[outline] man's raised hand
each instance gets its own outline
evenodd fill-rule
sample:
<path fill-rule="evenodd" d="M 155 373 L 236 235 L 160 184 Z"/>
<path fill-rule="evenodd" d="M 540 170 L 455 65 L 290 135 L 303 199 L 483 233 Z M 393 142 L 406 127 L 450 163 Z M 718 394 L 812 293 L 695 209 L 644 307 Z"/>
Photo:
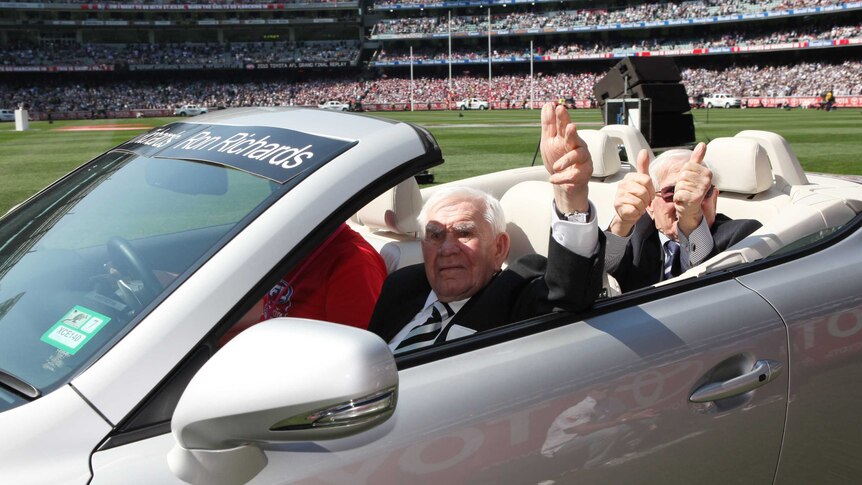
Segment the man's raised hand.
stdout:
<path fill-rule="evenodd" d="M 627 174 L 618 186 L 614 201 L 615 215 L 608 229 L 614 234 L 624 237 L 630 235 L 631 229 L 644 214 L 655 195 L 655 189 L 649 173 L 650 156 L 648 149 L 641 149 L 637 156 L 636 163 L 636 172 L 631 172 Z"/>
<path fill-rule="evenodd" d="M 577 130 L 564 106 L 556 106 L 552 103 L 546 103 L 542 109 L 541 117 L 542 133 L 540 147 L 544 165 L 550 176 L 549 181 L 554 184 L 555 194 L 558 209 L 563 212 L 585 211 L 589 208 L 588 195 L 588 183 L 593 171 L 591 158 L 585 142 L 577 135 Z"/>
<path fill-rule="evenodd" d="M 701 142 L 695 147 L 689 160 L 683 165 L 675 186 L 673 201 L 678 217 L 678 229 L 688 236 L 700 223 L 703 216 L 702 203 L 712 184 L 712 171 L 702 163 L 706 152 L 706 145 Z"/>

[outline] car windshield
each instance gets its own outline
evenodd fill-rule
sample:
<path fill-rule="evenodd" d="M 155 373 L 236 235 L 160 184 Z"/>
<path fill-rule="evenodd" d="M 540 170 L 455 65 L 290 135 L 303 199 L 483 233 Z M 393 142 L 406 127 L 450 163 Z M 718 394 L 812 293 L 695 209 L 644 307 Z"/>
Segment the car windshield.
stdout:
<path fill-rule="evenodd" d="M 99 157 L 46 190 L 0 221 L 0 407 L 0 411 L 62 386 L 102 354 L 136 324 L 153 303 L 185 279 L 216 250 L 295 183 L 281 185 L 243 171 L 214 164 L 171 159 L 151 158 L 117 150 Z"/>

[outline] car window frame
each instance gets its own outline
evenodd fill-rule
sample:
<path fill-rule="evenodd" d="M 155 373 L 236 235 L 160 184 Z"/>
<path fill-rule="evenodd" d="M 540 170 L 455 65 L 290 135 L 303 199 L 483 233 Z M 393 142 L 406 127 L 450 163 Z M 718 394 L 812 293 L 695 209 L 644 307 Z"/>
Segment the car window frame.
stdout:
<path fill-rule="evenodd" d="M 113 431 L 96 446 L 95 451 L 102 451 L 172 432 L 170 418 L 178 401 L 192 377 L 218 350 L 218 340 L 240 319 L 286 274 L 298 264 L 342 224 L 361 208 L 398 183 L 442 162 L 437 149 L 420 156 L 379 177 L 375 181 L 360 189 L 324 219 L 298 243 L 294 249 L 283 256 L 257 284 L 247 291 L 237 304 L 218 321 L 198 344 L 191 348 L 184 358 L 141 401 L 136 407 L 115 426 Z M 163 415 L 150 420 L 141 418 L 145 416 L 157 416 L 153 409 L 162 409 Z M 416 129 L 424 142 L 426 130 Z"/>

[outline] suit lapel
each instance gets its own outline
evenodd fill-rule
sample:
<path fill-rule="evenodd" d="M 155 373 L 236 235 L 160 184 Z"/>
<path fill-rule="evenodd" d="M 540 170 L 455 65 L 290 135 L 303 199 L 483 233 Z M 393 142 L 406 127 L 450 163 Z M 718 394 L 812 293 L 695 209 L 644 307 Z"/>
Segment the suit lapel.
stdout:
<path fill-rule="evenodd" d="M 425 276 L 424 265 L 420 264 L 405 268 L 391 275 L 397 275 L 395 282 L 400 291 L 394 295 L 394 301 L 390 300 L 386 314 L 385 331 L 380 335 L 387 343 L 423 309 L 431 288 Z"/>
<path fill-rule="evenodd" d="M 632 247 L 632 263 L 633 269 L 627 283 L 620 282 L 624 285 L 623 292 L 654 284 L 660 280 L 660 273 L 662 265 L 661 245 L 658 233 L 653 219 L 646 213 L 636 224 L 631 241 Z"/>
<path fill-rule="evenodd" d="M 472 296 L 461 309 L 457 312 L 440 334 L 435 342 L 439 343 L 445 341 L 452 326 L 457 325 L 476 331 L 481 331 L 491 322 L 501 323 L 499 313 L 501 309 L 508 309 L 508 302 L 501 301 L 491 302 L 495 299 L 488 296 L 496 294 L 494 288 L 500 284 L 501 276 L 506 273 L 498 273 L 493 278 L 484 288 Z"/>

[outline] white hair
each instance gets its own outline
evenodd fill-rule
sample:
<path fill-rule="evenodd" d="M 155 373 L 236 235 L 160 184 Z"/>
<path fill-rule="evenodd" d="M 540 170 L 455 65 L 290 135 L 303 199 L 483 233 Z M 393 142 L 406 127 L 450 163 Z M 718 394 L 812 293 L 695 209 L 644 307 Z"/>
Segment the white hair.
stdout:
<path fill-rule="evenodd" d="M 455 185 L 436 189 L 424 204 L 418 216 L 420 230 L 423 234 L 429 219 L 429 214 L 431 210 L 442 205 L 451 200 L 465 200 L 478 203 L 482 211 L 483 218 L 491 224 L 495 235 L 506 231 L 506 219 L 500 202 L 493 196 L 481 190 L 472 187 Z"/>
<path fill-rule="evenodd" d="M 670 170 L 683 164 L 690 159 L 693 151 L 688 149 L 672 149 L 663 152 L 652 161 L 649 166 L 649 173 L 656 191 L 661 190 L 660 184 L 662 179 L 668 174 Z M 705 160 L 702 162 L 705 167 L 712 169 Z"/>

